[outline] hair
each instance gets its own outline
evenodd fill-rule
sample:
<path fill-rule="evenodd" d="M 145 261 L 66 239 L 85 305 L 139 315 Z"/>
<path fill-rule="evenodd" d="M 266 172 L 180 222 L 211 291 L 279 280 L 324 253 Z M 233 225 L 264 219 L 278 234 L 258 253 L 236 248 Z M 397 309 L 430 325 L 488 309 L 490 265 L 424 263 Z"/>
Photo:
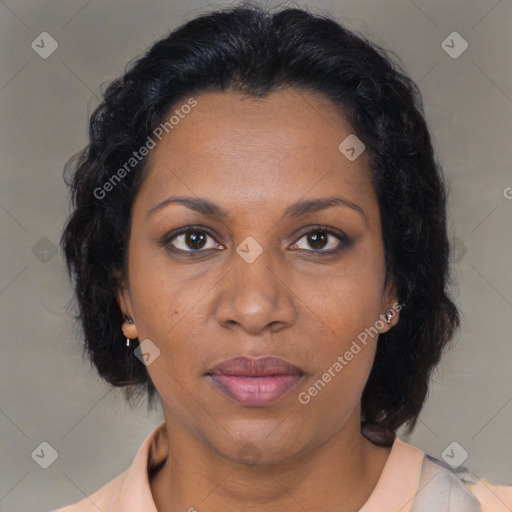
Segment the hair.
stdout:
<path fill-rule="evenodd" d="M 395 431 L 404 424 L 410 434 L 428 395 L 430 376 L 459 325 L 459 311 L 448 295 L 451 282 L 446 216 L 447 188 L 435 155 L 426 123 L 418 87 L 383 48 L 344 27 L 326 15 L 316 15 L 298 8 L 287 8 L 273 12 L 262 7 L 244 4 L 203 14 L 187 22 L 153 44 L 145 54 L 127 65 L 124 75 L 110 83 L 90 119 L 88 145 L 66 163 L 65 173 L 73 208 L 62 233 L 61 243 L 78 302 L 77 321 L 83 330 L 84 352 L 104 380 L 124 389 L 127 401 L 136 392 L 147 395 L 151 406 L 157 392 L 144 365 L 125 346 L 122 330 L 123 316 L 116 299 L 120 275 L 127 276 L 126 262 L 132 205 L 143 180 L 147 157 L 143 158 L 101 198 L 97 193 L 170 115 L 171 108 L 193 94 L 212 91 L 235 92 L 259 98 L 286 87 L 322 94 L 350 123 L 357 137 L 365 144 L 369 159 L 370 175 L 380 208 L 387 280 L 392 275 L 402 308 L 399 323 L 379 337 L 374 363 L 361 398 L 362 426 L 374 426 L 378 431 Z"/>

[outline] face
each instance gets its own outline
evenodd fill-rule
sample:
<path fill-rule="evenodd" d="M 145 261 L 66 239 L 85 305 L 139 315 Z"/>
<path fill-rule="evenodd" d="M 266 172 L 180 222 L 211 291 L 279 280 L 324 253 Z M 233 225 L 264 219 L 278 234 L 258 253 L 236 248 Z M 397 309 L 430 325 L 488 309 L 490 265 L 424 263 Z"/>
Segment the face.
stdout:
<path fill-rule="evenodd" d="M 168 427 L 201 441 L 229 460 L 241 460 L 248 445 L 263 463 L 295 459 L 349 429 L 360 436 L 360 398 L 372 366 L 378 335 L 391 327 L 381 318 L 396 301 L 391 285 L 384 287 L 385 263 L 378 202 L 371 185 L 366 152 L 351 162 L 337 147 L 354 130 L 329 101 L 317 94 L 287 89 L 257 100 L 234 93 L 207 93 L 196 96 L 197 105 L 166 134 L 148 156 L 147 173 L 133 206 L 126 286 L 119 291 L 119 307 L 135 321 L 125 332 L 158 346 L 160 354 L 146 367 L 160 395 Z M 259 358 L 263 356 L 279 357 L 295 369 L 268 365 L 241 367 L 229 363 L 218 371 L 219 363 L 237 357 Z M 320 204 L 328 198 L 335 199 L 329 204 Z"/>

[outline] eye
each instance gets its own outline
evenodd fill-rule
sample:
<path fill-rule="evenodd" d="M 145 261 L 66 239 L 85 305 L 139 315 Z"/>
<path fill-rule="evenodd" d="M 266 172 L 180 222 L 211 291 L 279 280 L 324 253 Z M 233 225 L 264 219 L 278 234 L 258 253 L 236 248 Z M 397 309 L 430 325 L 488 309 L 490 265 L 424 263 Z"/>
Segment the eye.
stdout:
<path fill-rule="evenodd" d="M 171 245 L 170 249 L 177 252 L 186 252 L 190 253 L 199 252 L 205 252 L 208 250 L 217 248 L 221 249 L 225 248 L 221 245 L 216 243 L 213 238 L 213 235 L 205 228 L 197 226 L 190 226 L 190 227 L 172 235 L 167 235 L 162 242 L 162 244 L 167 246 Z M 213 239 L 208 247 L 208 238 Z"/>
<path fill-rule="evenodd" d="M 306 240 L 306 244 L 313 248 L 313 252 L 318 252 L 330 254 L 338 252 L 344 248 L 348 243 L 349 241 L 347 236 L 341 232 L 338 232 L 326 226 L 320 226 L 307 232 L 292 246 L 294 249 L 309 250 L 299 246 L 300 240 L 304 239 Z M 318 250 L 321 249 L 325 249 L 327 246 L 327 250 Z"/>
<path fill-rule="evenodd" d="M 224 249 L 224 246 L 216 242 L 213 235 L 207 228 L 200 226 L 191 226 L 176 233 L 170 233 L 163 238 L 161 245 L 167 247 L 173 252 L 190 254 L 208 251 L 214 249 Z M 326 226 L 318 226 L 302 234 L 301 239 L 293 244 L 292 249 L 296 249 L 319 253 L 330 254 L 336 253 L 348 246 L 350 241 L 348 237 L 343 233 Z M 305 239 L 307 244 L 312 250 L 300 246 L 300 240 Z M 208 238 L 212 239 L 208 247 Z"/>

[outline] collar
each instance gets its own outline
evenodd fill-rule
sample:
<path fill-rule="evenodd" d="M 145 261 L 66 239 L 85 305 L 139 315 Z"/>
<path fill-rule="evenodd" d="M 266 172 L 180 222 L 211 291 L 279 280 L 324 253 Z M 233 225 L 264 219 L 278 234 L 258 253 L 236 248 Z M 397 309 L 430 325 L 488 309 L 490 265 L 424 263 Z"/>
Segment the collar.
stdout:
<path fill-rule="evenodd" d="M 416 447 L 405 443 L 395 436 L 391 450 L 378 482 L 370 497 L 359 512 L 410 512 L 418 489 L 424 453 Z M 158 512 L 154 503 L 149 482 L 150 473 L 163 464 L 168 456 L 168 439 L 164 422 L 151 432 L 143 442 L 136 454 L 131 465 L 126 471 L 121 484 L 118 505 L 120 510 L 129 510 L 151 512 Z"/>
<path fill-rule="evenodd" d="M 119 494 L 118 503 L 119 510 L 128 510 L 150 512 L 158 512 L 155 505 L 151 491 L 149 479 L 151 472 L 166 460 L 168 453 L 168 442 L 167 433 L 164 422 L 154 429 L 145 439 L 139 448 L 130 466 L 126 471 L 122 482 Z"/>
<path fill-rule="evenodd" d="M 418 491 L 424 454 L 421 450 L 400 440 L 396 435 L 392 448 L 376 486 L 369 498 L 359 512 L 411 512 L 414 500 Z"/>

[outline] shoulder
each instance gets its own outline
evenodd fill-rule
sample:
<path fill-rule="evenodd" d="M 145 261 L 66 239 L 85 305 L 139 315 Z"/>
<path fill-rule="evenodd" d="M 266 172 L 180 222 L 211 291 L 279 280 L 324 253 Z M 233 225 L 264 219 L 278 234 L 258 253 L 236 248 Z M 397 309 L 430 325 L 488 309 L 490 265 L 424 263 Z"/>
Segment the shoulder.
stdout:
<path fill-rule="evenodd" d="M 53 511 L 51 512 L 98 512 L 98 510 L 115 510 L 115 506 L 123 484 L 127 471 L 125 471 L 92 494 L 75 503 Z"/>
<path fill-rule="evenodd" d="M 512 511 L 512 486 L 504 485 L 494 484 L 484 479 L 483 479 L 467 484 L 472 493 L 477 497 L 482 505 L 482 510 L 485 512 L 508 512 Z"/>
<path fill-rule="evenodd" d="M 445 512 L 510 512 L 512 508 L 512 487 L 497 486 L 483 480 L 478 480 L 469 472 L 463 469 L 456 472 L 446 463 L 429 455 L 425 454 L 422 467 L 417 497 L 411 512 L 425 512 L 433 510 Z M 497 496 L 499 491 L 508 493 L 502 495 L 503 500 Z"/>
<path fill-rule="evenodd" d="M 464 483 L 450 467 L 443 462 L 430 456 L 425 454 L 422 465 L 417 495 L 411 512 L 421 512 L 433 510 L 445 512 L 483 512 L 477 499 Z"/>
<path fill-rule="evenodd" d="M 142 510 L 146 512 L 156 512 L 149 481 L 149 473 L 162 464 L 168 453 L 168 442 L 164 422 L 149 433 L 140 446 L 132 462 L 126 470 L 92 494 L 73 504 L 51 512 L 99 512 L 115 512 L 129 510 L 137 511 Z"/>

